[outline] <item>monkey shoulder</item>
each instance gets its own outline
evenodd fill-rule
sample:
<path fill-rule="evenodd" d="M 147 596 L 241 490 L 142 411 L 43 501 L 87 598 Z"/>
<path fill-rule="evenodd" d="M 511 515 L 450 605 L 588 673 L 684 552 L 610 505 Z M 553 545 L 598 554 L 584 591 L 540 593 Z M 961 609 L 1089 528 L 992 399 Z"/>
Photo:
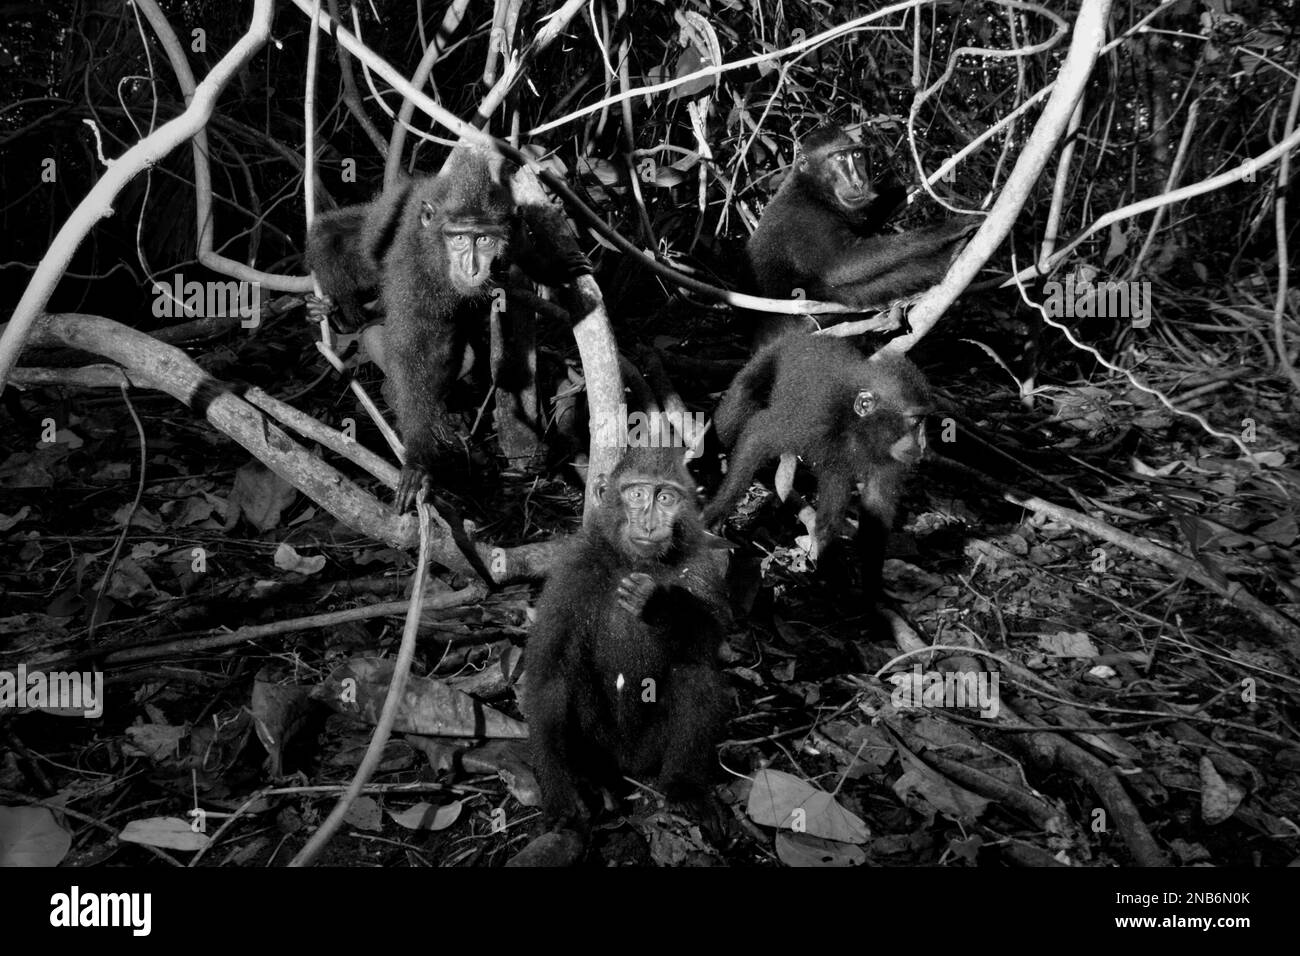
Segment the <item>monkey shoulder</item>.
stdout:
<path fill-rule="evenodd" d="M 535 610 L 535 615 L 528 639 L 529 657 L 534 681 L 546 680 L 554 676 L 575 673 L 577 669 L 568 662 L 584 652 L 584 645 L 592 639 L 598 629 L 589 595 L 612 592 L 612 575 L 602 571 L 600 559 L 584 536 L 579 535 L 566 544 L 550 568 Z"/>
<path fill-rule="evenodd" d="M 564 544 L 548 572 L 547 578 L 538 607 L 538 613 L 562 613 L 576 620 L 590 612 L 590 602 L 593 597 L 612 594 L 620 576 L 618 555 L 597 535 L 581 532 Z"/>
<path fill-rule="evenodd" d="M 750 248 L 751 264 L 762 286 L 772 294 L 774 285 L 783 284 L 782 295 L 796 287 L 802 288 L 806 295 L 811 296 L 814 291 L 821 291 L 820 276 L 826 268 L 828 258 L 837 250 L 846 248 L 855 238 L 841 229 L 837 229 L 833 222 L 819 223 L 815 229 L 803 222 L 795 229 L 793 218 L 784 218 L 791 225 L 781 230 L 771 230 L 765 240 Z"/>
<path fill-rule="evenodd" d="M 358 252 L 361 248 L 361 230 L 368 211 L 366 204 L 340 208 L 319 214 L 314 220 L 308 232 L 307 249 L 309 258 L 340 252 Z"/>

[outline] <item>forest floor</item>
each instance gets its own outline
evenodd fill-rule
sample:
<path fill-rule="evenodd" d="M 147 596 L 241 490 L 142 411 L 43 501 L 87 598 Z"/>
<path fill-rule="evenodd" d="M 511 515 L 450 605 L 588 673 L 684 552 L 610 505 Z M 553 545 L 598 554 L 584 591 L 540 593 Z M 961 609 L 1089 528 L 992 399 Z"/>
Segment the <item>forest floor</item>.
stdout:
<path fill-rule="evenodd" d="M 1296 720 L 1300 681 L 1295 652 L 1253 613 L 1187 576 L 1002 495 L 1037 496 L 1188 556 L 1225 591 L 1243 589 L 1273 609 L 1300 618 L 1296 539 L 1300 473 L 1281 467 L 1257 473 L 1230 448 L 1116 378 L 1089 371 L 1090 384 L 1049 384 L 1029 406 L 981 351 L 956 345 L 961 329 L 917 352 L 940 395 L 930 455 L 912 482 L 885 574 L 895 625 L 883 635 L 857 589 L 828 585 L 807 558 L 796 517 L 769 492 L 752 492 L 729 527 L 736 620 L 723 660 L 735 707 L 720 757 L 717 819 L 703 822 L 668 812 L 646 791 L 602 819 L 586 857 L 589 864 L 798 865 L 1286 865 L 1300 855 L 1300 757 Z M 413 557 L 356 535 L 163 394 L 131 393 L 146 443 L 142 488 L 139 432 L 119 394 L 79 392 L 59 403 L 43 391 L 26 394 L 0 448 L 0 669 L 99 669 L 106 675 L 105 711 L 93 720 L 0 709 L 0 832 L 42 861 L 79 865 L 188 863 L 202 845 L 201 865 L 283 865 L 301 846 L 356 769 L 372 727 L 325 705 L 341 672 L 358 676 L 364 694 L 379 695 L 402 631 L 402 614 L 359 615 L 323 627 L 293 622 L 402 598 Z M 520 739 L 474 741 L 396 732 L 363 800 L 322 860 L 333 865 L 501 865 L 538 833 L 537 793 Z M 426 719 L 436 725 L 450 686 L 519 727 L 513 688 L 538 586 L 514 585 L 430 615 L 415 658 Z M 494 464 L 490 412 L 474 436 L 487 472 L 445 494 L 492 544 L 538 542 L 575 529 L 582 493 L 564 467 L 511 476 Z M 208 350 L 203 362 L 218 377 L 232 370 L 324 420 L 363 416 L 335 377 L 319 379 L 308 326 L 285 324 L 256 339 Z M 689 407 L 707 412 L 746 352 L 743 329 L 678 321 L 621 328 L 658 348 Z M 1265 445 L 1295 461 L 1296 415 L 1282 394 L 1238 385 L 1203 392 L 1195 408 L 1213 422 L 1254 421 Z M 165 841 L 198 808 L 237 816 L 205 822 L 194 847 Z M 1150 369 L 1181 390 L 1216 381 L 1215 370 Z M 902 689 L 976 689 L 978 699 L 926 696 L 927 707 L 908 707 Z M 236 628 L 278 624 L 284 629 L 230 646 L 219 638 Z M 685 376 L 673 358 L 719 362 L 716 376 Z M 36 446 L 25 440 L 49 416 L 59 424 L 58 441 Z M 574 350 L 559 337 L 547 337 L 542 358 Z M 134 660 L 105 664 L 105 655 L 134 648 Z M 465 583 L 437 575 L 436 593 Z M 472 421 L 482 387 L 467 402 Z"/>

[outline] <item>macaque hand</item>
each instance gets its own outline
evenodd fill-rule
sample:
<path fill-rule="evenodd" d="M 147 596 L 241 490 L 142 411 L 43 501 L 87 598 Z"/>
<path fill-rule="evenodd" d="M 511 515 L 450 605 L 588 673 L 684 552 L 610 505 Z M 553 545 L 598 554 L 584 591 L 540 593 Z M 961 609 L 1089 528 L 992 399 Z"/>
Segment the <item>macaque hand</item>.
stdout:
<path fill-rule="evenodd" d="M 638 617 L 642 614 L 647 603 L 655 590 L 655 582 L 651 576 L 642 572 L 633 572 L 622 579 L 618 587 L 617 594 L 618 603 L 621 608 L 631 614 Z"/>
<path fill-rule="evenodd" d="M 337 306 L 331 297 L 323 294 L 319 296 L 309 292 L 305 299 L 307 317 L 310 321 L 318 322 L 337 311 Z"/>

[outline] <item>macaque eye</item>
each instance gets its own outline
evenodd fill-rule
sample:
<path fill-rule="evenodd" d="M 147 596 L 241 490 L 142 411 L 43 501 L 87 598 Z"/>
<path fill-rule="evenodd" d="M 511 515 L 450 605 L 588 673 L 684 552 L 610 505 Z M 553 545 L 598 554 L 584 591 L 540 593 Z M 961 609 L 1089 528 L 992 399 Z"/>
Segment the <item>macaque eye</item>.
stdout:
<path fill-rule="evenodd" d="M 649 496 L 646 488 L 642 486 L 634 486 L 625 490 L 624 495 L 624 499 L 630 504 L 639 505 L 643 505 Z"/>
<path fill-rule="evenodd" d="M 877 397 L 874 392 L 867 390 L 863 390 L 858 392 L 854 400 L 853 406 L 853 410 L 856 415 L 860 417 L 865 417 L 873 413 L 877 407 L 878 401 Z"/>
<path fill-rule="evenodd" d="M 660 505 L 667 507 L 672 507 L 677 505 L 680 501 L 680 495 L 675 491 L 671 489 L 666 489 L 659 492 L 657 500 Z"/>
<path fill-rule="evenodd" d="M 434 210 L 431 204 L 426 201 L 421 203 L 420 223 L 422 227 L 428 227 L 434 219 Z"/>
<path fill-rule="evenodd" d="M 495 245 L 496 241 L 495 237 L 483 235 L 476 238 L 476 244 L 481 248 L 486 249 Z"/>
<path fill-rule="evenodd" d="M 462 250 L 468 247 L 469 241 L 469 237 L 463 234 L 454 234 L 449 237 L 449 244 L 453 249 Z"/>

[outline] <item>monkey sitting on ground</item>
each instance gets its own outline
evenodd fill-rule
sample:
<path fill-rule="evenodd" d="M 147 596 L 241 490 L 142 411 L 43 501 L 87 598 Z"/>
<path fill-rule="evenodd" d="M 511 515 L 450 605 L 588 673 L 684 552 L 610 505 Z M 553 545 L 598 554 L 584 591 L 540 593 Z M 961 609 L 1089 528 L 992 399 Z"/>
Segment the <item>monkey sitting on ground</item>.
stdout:
<path fill-rule="evenodd" d="M 920 371 L 908 359 L 890 354 L 865 357 L 843 339 L 791 331 L 760 349 L 736 377 L 721 402 L 713 420 L 720 439 L 732 451 L 725 481 L 702 515 L 707 527 L 726 515 L 764 463 L 789 453 L 802 457 L 815 469 L 817 484 L 816 541 L 822 554 L 841 525 L 855 481 L 860 491 L 858 541 L 864 588 L 872 597 L 878 592 L 885 543 L 893 524 L 906 475 L 925 453 L 925 417 L 932 405 L 928 385 Z"/>
<path fill-rule="evenodd" d="M 529 722 L 531 747 L 547 826 L 585 831 L 598 786 L 618 787 L 621 774 L 657 778 L 670 801 L 701 800 L 716 762 L 715 748 L 725 727 L 725 693 L 716 658 L 729 616 L 724 584 L 725 558 L 706 544 L 692 482 L 679 449 L 630 448 L 608 479 L 598 483 L 599 507 L 592 523 L 577 536 L 550 571 L 527 643 L 524 704 Z"/>
<path fill-rule="evenodd" d="M 532 240 L 525 232 L 501 163 L 475 148 L 457 147 L 440 175 L 408 181 L 386 191 L 371 204 L 337 210 L 317 218 L 308 241 L 310 263 L 327 295 L 355 304 L 357 292 L 377 282 L 385 315 L 383 352 L 406 456 L 395 500 L 399 511 L 409 510 L 430 473 L 452 448 L 455 434 L 448 421 L 447 401 L 471 338 L 482 338 L 493 281 L 511 260 L 517 262 L 531 279 L 549 285 L 564 285 L 592 269 L 561 216 L 552 208 L 525 207 Z"/>
<path fill-rule="evenodd" d="M 876 190 L 868 175 L 865 147 L 854 142 L 839 126 L 829 125 L 814 131 L 800 142 L 797 158 L 765 210 L 746 248 L 754 279 L 764 296 L 783 299 L 802 289 L 802 297 L 842 303 L 867 311 L 934 285 L 944 276 L 962 238 L 976 226 L 968 221 L 944 222 L 905 232 L 876 235 L 903 200 L 903 190 L 893 185 Z M 798 319 L 788 316 L 767 321 L 764 338 L 798 326 Z"/>

